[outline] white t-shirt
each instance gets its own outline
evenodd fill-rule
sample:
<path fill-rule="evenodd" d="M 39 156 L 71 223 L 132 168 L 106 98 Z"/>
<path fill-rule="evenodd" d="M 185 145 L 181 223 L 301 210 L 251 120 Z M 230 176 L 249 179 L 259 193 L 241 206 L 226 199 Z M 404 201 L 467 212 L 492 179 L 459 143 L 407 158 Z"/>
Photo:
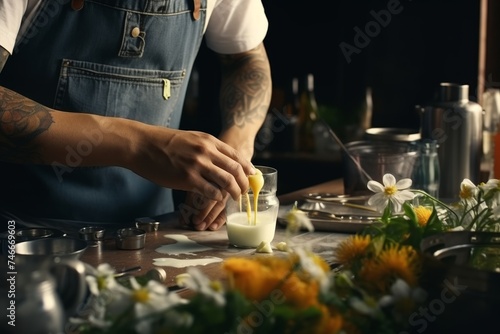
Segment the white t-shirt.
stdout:
<path fill-rule="evenodd" d="M 232 54 L 247 51 L 255 47 L 263 41 L 268 29 L 268 23 L 261 0 L 207 0 L 207 18 L 205 28 L 205 35 L 207 46 L 216 52 L 224 54 Z M 12 54 L 16 41 L 26 27 L 42 0 L 0 0 L 0 45 Z"/>

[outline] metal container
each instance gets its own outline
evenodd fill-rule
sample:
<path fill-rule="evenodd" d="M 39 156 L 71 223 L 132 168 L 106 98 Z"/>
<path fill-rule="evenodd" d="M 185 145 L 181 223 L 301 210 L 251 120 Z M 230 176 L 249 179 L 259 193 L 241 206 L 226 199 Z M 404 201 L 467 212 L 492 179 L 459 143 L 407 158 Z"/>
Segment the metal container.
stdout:
<path fill-rule="evenodd" d="M 118 249 L 131 250 L 135 250 L 144 248 L 146 235 L 146 231 L 142 229 L 134 228 L 122 228 L 117 231 L 116 242 L 116 246 Z"/>
<path fill-rule="evenodd" d="M 468 100 L 469 86 L 450 83 L 441 83 L 437 100 L 429 106 L 419 107 L 421 114 L 421 136 L 423 140 L 434 140 L 438 145 L 438 154 L 440 168 L 443 172 L 440 179 L 439 198 L 454 199 L 459 195 L 461 182 L 466 178 L 477 184 L 480 180 L 480 167 L 482 155 L 482 141 L 483 111 L 480 105 Z"/>
<path fill-rule="evenodd" d="M 147 217 L 136 218 L 135 224 L 136 228 L 142 229 L 146 231 L 147 232 L 154 232 L 158 231 L 158 230 L 160 223 L 157 221 L 151 218 Z"/>
<path fill-rule="evenodd" d="M 424 306 L 426 310 L 445 310 L 439 313 L 431 313 L 434 321 L 426 322 L 425 333 L 471 333 L 476 332 L 478 328 L 485 328 L 480 333 L 498 333 L 497 320 L 500 304 L 500 233 L 465 231 L 454 231 L 434 234 L 423 239 L 421 245 L 421 252 L 423 256 L 422 271 L 420 279 L 420 286 L 424 288 L 428 294 L 427 302 Z"/>
<path fill-rule="evenodd" d="M 93 246 L 97 245 L 101 242 L 103 241 L 105 233 L 105 229 L 95 226 L 87 226 L 89 227 L 84 227 L 79 230 L 79 237 L 87 242 L 89 246 Z"/>
<path fill-rule="evenodd" d="M 345 194 L 352 195 L 373 194 L 367 187 L 367 182 L 371 180 L 382 181 L 384 174 L 389 173 L 395 176 L 397 180 L 404 178 L 412 178 L 414 173 L 415 167 L 418 163 L 419 153 L 418 146 L 411 143 L 376 141 L 356 141 L 345 144 L 346 150 L 342 155 L 342 162 L 344 186 L 344 190 Z"/>
<path fill-rule="evenodd" d="M 392 128 L 383 127 L 379 128 L 370 128 L 365 130 L 364 139 L 371 141 L 373 140 L 378 141 L 403 142 L 417 142 L 421 137 L 421 133 L 417 130 L 406 128 Z"/>

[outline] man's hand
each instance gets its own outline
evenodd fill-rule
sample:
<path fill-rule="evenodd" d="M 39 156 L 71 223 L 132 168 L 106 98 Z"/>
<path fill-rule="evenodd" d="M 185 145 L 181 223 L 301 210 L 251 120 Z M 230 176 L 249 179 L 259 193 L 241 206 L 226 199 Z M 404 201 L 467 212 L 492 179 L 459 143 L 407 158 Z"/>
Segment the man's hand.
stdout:
<path fill-rule="evenodd" d="M 220 55 L 222 66 L 222 83 L 220 99 L 223 121 L 223 129 L 219 138 L 233 148 L 249 161 L 253 155 L 255 138 L 266 117 L 270 102 L 272 85 L 269 62 L 263 44 L 261 44 L 256 48 L 243 53 L 232 55 Z M 181 215 L 181 225 L 189 226 L 197 230 L 217 230 L 226 222 L 225 205 L 228 195 L 221 201 L 213 201 L 198 194 L 187 194 L 185 203 L 179 208 Z M 247 192 L 246 188 L 242 193 Z"/>

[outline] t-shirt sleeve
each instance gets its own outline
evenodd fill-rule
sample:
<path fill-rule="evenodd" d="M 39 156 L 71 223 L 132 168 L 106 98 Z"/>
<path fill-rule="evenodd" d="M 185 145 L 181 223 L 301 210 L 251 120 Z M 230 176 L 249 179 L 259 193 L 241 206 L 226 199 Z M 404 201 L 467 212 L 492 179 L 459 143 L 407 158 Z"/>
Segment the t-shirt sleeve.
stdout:
<path fill-rule="evenodd" d="M 0 0 L 0 45 L 10 53 L 12 54 L 16 41 L 16 40 L 27 5 L 28 0 Z"/>
<path fill-rule="evenodd" d="M 210 17 L 205 34 L 206 43 L 209 48 L 218 53 L 225 54 L 234 54 L 250 50 L 260 44 L 264 39 L 268 29 L 268 22 L 261 0 L 227 0 L 220 1 L 213 11 Z"/>

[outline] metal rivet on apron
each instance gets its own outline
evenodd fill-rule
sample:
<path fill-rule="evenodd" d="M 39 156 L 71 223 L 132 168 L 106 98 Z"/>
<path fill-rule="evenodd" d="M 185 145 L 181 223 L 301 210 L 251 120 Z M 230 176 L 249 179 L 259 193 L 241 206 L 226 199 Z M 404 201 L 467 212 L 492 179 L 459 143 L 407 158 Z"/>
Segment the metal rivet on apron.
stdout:
<path fill-rule="evenodd" d="M 84 0 L 72 0 L 71 3 L 71 8 L 76 11 L 77 11 L 81 10 L 84 6 Z"/>
<path fill-rule="evenodd" d="M 200 6 L 201 8 L 200 0 L 193 0 L 194 7 L 193 9 L 192 16 L 194 20 L 199 20 L 200 16 Z"/>
<path fill-rule="evenodd" d="M 137 38 L 140 34 L 140 28 L 138 27 L 134 27 L 131 31 L 131 36 L 135 38 Z"/>

